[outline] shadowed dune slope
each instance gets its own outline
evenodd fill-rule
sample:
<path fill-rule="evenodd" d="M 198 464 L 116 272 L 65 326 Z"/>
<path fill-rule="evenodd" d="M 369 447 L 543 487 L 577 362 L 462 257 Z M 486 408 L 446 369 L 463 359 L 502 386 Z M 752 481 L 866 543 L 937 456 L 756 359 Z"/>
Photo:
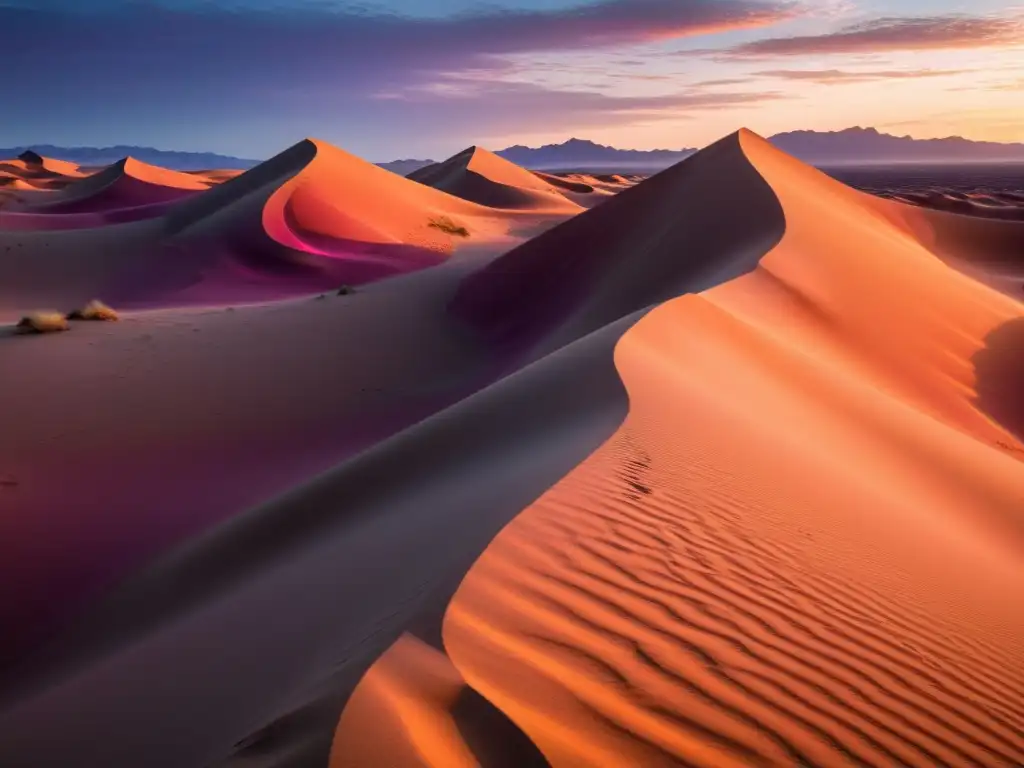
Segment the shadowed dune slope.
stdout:
<path fill-rule="evenodd" d="M 629 396 L 629 415 L 611 440 L 504 529 L 468 573 L 445 615 L 444 646 L 463 679 L 508 715 L 556 766 L 947 765 L 1005 766 L 1024 763 L 1024 446 L 982 408 L 981 354 L 1019 356 L 1020 349 L 986 348 L 993 334 L 1024 319 L 1024 306 L 949 268 L 874 202 L 784 155 L 753 134 L 742 133 L 740 147 L 777 196 L 786 220 L 785 235 L 751 273 L 659 305 L 626 333 L 615 348 L 615 362 Z M 1020 367 L 1008 360 L 985 362 L 998 376 Z"/>
<path fill-rule="evenodd" d="M 495 369 L 486 348 L 468 339 L 446 318 L 445 305 L 469 265 L 453 263 L 362 289 L 356 295 L 304 299 L 238 308 L 169 310 L 123 315 L 119 323 L 79 324 L 61 338 L 0 337 L 5 374 L 0 380 L 0 395 L 9 415 L 0 434 L 0 473 L 17 484 L 1 495 L 0 538 L 21 543 L 4 558 L 0 583 L 0 656 L 13 659 L 12 647 L 22 647 L 68 620 L 81 606 L 161 552 L 299 483 L 480 388 L 493 379 Z M 375 344 L 366 344 L 367 329 L 372 329 Z M 60 397 L 38 397 L 42 390 Z"/>
<path fill-rule="evenodd" d="M 471 147 L 445 161 L 419 169 L 409 174 L 407 178 L 466 200 L 491 208 L 567 214 L 577 213 L 582 209 L 560 193 L 559 189 L 537 175 L 479 147 Z"/>
<path fill-rule="evenodd" d="M 605 440 L 622 420 L 627 406 L 610 352 L 634 316 L 576 342 L 360 454 L 304 486 L 253 509 L 179 548 L 125 582 L 47 645 L 4 670 L 0 706 L 0 764 L 13 768 L 83 764 L 178 768 L 184 765 L 249 765 L 253 757 L 271 765 L 326 765 L 342 704 L 370 664 L 394 642 L 417 614 L 442 611 L 465 571 L 504 524 Z M 310 719 L 311 729 L 275 750 L 272 734 L 297 710 L 314 713 Z M 334 346 L 335 354 L 351 372 L 359 369 Z M 295 382 L 304 378 L 286 363 L 279 366 Z M 407 343 L 404 348 L 431 352 L 427 344 Z M 172 473 L 175 489 L 185 484 L 179 471 Z M 82 719 L 83 706 L 103 700 Z M 422 280 L 438 269 L 405 278 Z M 146 504 L 123 508 L 137 514 Z"/>
<path fill-rule="evenodd" d="M 700 290 L 753 269 L 761 255 L 781 238 L 785 222 L 773 192 L 745 158 L 737 135 L 732 135 L 665 171 L 516 248 L 466 280 L 452 304 L 452 311 L 498 345 L 529 345 L 556 325 L 558 330 L 544 339 L 550 349 L 634 311 L 684 293 Z"/>

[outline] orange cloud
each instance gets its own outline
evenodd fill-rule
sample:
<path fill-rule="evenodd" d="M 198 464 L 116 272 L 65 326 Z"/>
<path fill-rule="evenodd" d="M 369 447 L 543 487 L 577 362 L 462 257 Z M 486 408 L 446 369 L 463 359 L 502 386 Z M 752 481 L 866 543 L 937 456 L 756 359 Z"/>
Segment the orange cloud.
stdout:
<path fill-rule="evenodd" d="M 941 77 L 962 74 L 968 70 L 885 70 L 863 71 L 846 71 L 834 69 L 824 70 L 799 70 L 779 69 L 777 70 L 766 70 L 753 73 L 758 76 L 776 78 L 795 81 L 806 81 L 820 84 L 859 83 L 880 80 L 908 80 L 922 78 Z"/>
<path fill-rule="evenodd" d="M 1018 17 L 975 17 L 963 15 L 908 18 L 886 18 L 842 29 L 834 33 L 758 40 L 729 49 L 725 55 L 736 58 L 838 54 L 863 54 L 902 51 L 983 48 L 1013 45 L 1024 42 L 1024 22 Z"/>

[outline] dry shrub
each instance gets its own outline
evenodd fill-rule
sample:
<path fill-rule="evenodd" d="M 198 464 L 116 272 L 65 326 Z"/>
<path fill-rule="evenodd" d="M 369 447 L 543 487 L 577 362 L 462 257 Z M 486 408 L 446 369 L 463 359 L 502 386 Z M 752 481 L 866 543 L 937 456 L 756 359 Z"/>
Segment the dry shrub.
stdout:
<path fill-rule="evenodd" d="M 37 311 L 24 316 L 17 324 L 17 328 L 24 332 L 31 333 L 45 333 L 61 331 L 65 331 L 69 329 L 66 317 L 62 313 L 54 311 Z"/>
<path fill-rule="evenodd" d="M 68 319 L 77 320 L 116 321 L 120 318 L 117 312 L 99 300 L 91 300 L 84 308 L 75 310 L 68 315 Z"/>
<path fill-rule="evenodd" d="M 436 228 L 448 234 L 461 237 L 469 237 L 470 233 L 467 228 L 454 222 L 452 219 L 446 216 L 439 216 L 429 220 L 429 226 Z"/>

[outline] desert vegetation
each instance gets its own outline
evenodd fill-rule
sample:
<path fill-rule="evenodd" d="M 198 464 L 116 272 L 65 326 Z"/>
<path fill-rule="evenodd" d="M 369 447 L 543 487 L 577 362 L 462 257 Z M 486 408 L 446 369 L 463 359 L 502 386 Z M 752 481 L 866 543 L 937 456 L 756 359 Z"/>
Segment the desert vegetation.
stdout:
<path fill-rule="evenodd" d="M 66 317 L 60 312 L 45 310 L 30 313 L 22 318 L 17 324 L 18 330 L 28 333 L 46 333 L 69 330 Z"/>
<path fill-rule="evenodd" d="M 449 217 L 445 216 L 438 216 L 430 219 L 429 226 L 433 227 L 453 236 L 465 237 L 469 237 L 470 233 L 466 227 L 458 224 Z"/>
<path fill-rule="evenodd" d="M 75 320 L 116 321 L 120 318 L 117 312 L 99 300 L 92 300 L 82 308 L 74 310 L 68 315 L 68 319 Z"/>

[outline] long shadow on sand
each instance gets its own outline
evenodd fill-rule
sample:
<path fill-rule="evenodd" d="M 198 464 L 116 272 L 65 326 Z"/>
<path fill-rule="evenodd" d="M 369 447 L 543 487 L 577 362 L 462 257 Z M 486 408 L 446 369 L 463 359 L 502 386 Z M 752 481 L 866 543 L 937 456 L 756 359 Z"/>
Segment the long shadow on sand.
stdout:
<path fill-rule="evenodd" d="M 985 346 L 972 357 L 976 377 L 977 407 L 1019 439 L 1024 440 L 1024 318 L 1017 318 L 995 329 L 985 340 Z"/>

